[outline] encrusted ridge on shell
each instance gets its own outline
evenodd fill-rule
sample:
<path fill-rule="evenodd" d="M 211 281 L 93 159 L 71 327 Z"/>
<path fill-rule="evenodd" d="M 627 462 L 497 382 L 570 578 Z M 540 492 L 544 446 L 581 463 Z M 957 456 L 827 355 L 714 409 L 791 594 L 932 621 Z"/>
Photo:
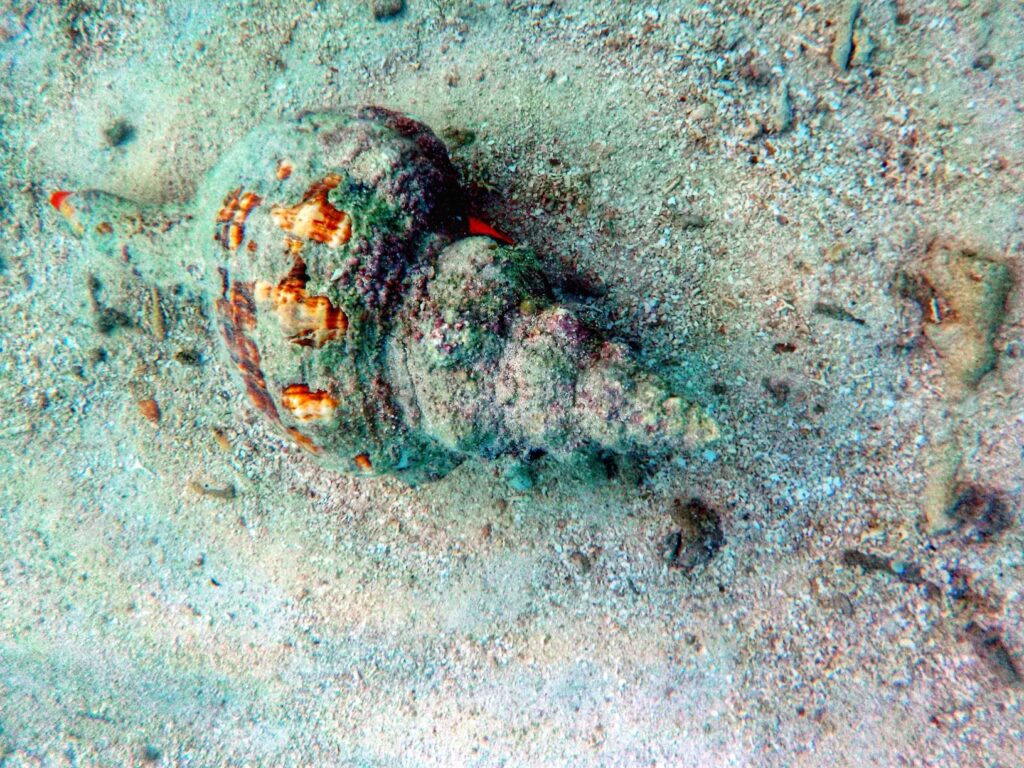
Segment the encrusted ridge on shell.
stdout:
<path fill-rule="evenodd" d="M 245 224 L 250 212 L 262 202 L 262 197 L 252 192 L 242 192 L 242 186 L 228 193 L 216 217 L 217 226 L 215 235 L 215 239 L 227 250 L 236 251 L 245 239 Z"/>
<path fill-rule="evenodd" d="M 274 422 L 279 422 L 280 418 L 268 388 L 261 366 L 261 356 L 257 345 L 249 335 L 256 327 L 256 308 L 252 293 L 252 284 L 237 281 L 229 285 L 229 279 L 226 271 L 222 271 L 224 285 L 222 296 L 215 301 L 215 308 L 220 319 L 221 335 L 232 362 L 237 367 L 247 394 L 256 408 Z"/>

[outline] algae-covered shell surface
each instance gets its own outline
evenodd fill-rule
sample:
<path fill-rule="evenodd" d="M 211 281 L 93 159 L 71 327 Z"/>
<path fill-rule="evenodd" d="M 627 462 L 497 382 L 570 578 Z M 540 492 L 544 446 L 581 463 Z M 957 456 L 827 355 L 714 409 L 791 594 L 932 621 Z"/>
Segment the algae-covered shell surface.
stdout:
<path fill-rule="evenodd" d="M 388 404 L 392 400 L 380 355 L 392 311 L 444 245 L 465 228 L 460 188 L 443 144 L 424 125 L 386 110 L 370 107 L 348 113 L 308 115 L 292 123 L 274 124 L 258 129 L 230 152 L 205 181 L 197 206 L 200 246 L 211 253 L 221 285 L 212 287 L 220 333 L 247 393 L 257 408 L 300 444 L 336 468 L 362 472 L 408 467 L 408 454 L 403 447 L 407 431 Z"/>

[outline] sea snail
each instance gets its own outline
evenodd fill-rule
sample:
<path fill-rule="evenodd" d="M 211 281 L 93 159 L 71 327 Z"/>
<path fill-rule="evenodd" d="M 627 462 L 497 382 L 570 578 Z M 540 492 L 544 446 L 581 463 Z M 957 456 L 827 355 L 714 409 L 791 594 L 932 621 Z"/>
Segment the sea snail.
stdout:
<path fill-rule="evenodd" d="M 466 458 L 545 453 L 563 459 L 580 452 L 625 454 L 656 459 L 713 440 L 717 428 L 702 408 L 673 393 L 662 379 L 641 367 L 625 345 L 605 338 L 554 297 L 534 255 L 468 216 L 456 173 L 443 143 L 424 124 L 380 107 L 362 107 L 344 113 L 316 114 L 261 127 L 236 146 L 206 177 L 194 202 L 179 206 L 145 206 L 101 191 L 55 192 L 50 200 L 99 261 L 128 265 L 154 285 L 188 284 L 211 303 L 223 349 L 251 404 L 281 432 L 329 468 L 365 475 L 393 475 L 413 484 L 445 475 Z"/>

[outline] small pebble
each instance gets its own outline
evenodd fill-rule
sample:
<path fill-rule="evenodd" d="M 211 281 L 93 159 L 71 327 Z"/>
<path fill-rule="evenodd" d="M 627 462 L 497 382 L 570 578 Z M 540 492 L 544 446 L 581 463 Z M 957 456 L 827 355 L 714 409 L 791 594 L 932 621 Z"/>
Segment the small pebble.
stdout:
<path fill-rule="evenodd" d="M 776 406 L 781 406 L 785 404 L 790 393 L 790 384 L 785 380 L 772 377 L 764 377 L 761 384 L 771 397 Z"/>
<path fill-rule="evenodd" d="M 442 131 L 442 137 L 450 148 L 461 148 L 474 142 L 476 138 L 475 132 L 469 129 L 456 126 L 449 126 Z"/>
<path fill-rule="evenodd" d="M 575 551 L 569 555 L 570 561 L 584 574 L 589 573 L 592 567 L 591 559 L 585 554 L 579 551 Z"/>
<path fill-rule="evenodd" d="M 230 453 L 232 447 L 229 439 L 225 431 L 221 428 L 213 427 L 212 432 L 215 441 L 223 452 Z"/>
<path fill-rule="evenodd" d="M 862 0 L 851 0 L 847 6 L 845 16 L 837 25 L 837 30 L 831 55 L 832 62 L 840 71 L 846 71 L 850 68 L 855 46 L 854 36 L 856 27 L 861 12 Z"/>
<path fill-rule="evenodd" d="M 131 319 L 124 313 L 119 310 L 113 308 L 94 305 L 94 321 L 97 331 L 104 335 L 109 335 L 119 328 L 130 326 L 132 323 Z"/>
<path fill-rule="evenodd" d="M 676 498 L 670 511 L 672 518 L 678 529 L 669 535 L 663 542 L 664 557 L 670 567 L 680 569 L 688 573 L 697 567 L 710 561 L 725 543 L 725 539 L 719 514 L 700 499 L 695 498 L 685 502 Z"/>
<path fill-rule="evenodd" d="M 866 321 L 855 316 L 843 308 L 836 305 L 825 302 L 816 302 L 813 308 L 813 313 L 837 320 L 851 322 L 860 325 L 865 325 Z"/>
<path fill-rule="evenodd" d="M 179 363 L 183 365 L 194 366 L 198 366 L 202 364 L 202 358 L 199 352 L 192 348 L 182 348 L 175 352 L 174 359 Z"/>
<path fill-rule="evenodd" d="M 533 487 L 534 481 L 530 471 L 524 462 L 516 462 L 504 470 L 504 478 L 510 487 L 519 492 L 524 492 Z"/>
<path fill-rule="evenodd" d="M 370 8 L 374 19 L 379 21 L 391 18 L 401 13 L 404 9 L 404 0 L 370 0 Z"/>
<path fill-rule="evenodd" d="M 188 489 L 197 494 L 221 500 L 230 500 L 236 497 L 236 490 L 233 484 L 229 483 L 218 485 L 203 481 L 190 480 L 187 484 Z"/>
<path fill-rule="evenodd" d="M 1022 675 L 999 630 L 993 627 L 984 627 L 972 620 L 965 628 L 965 633 L 976 653 L 990 671 L 1003 685 L 1016 686 L 1022 682 Z"/>
<path fill-rule="evenodd" d="M 1013 525 L 1013 515 L 1010 506 L 1003 494 L 969 485 L 962 488 L 949 513 L 950 517 L 968 529 L 970 537 L 977 541 L 983 541 L 996 536 Z"/>
<path fill-rule="evenodd" d="M 161 418 L 161 412 L 158 404 L 154 398 L 149 398 L 138 401 L 137 405 L 141 414 L 149 421 L 154 424 L 159 423 Z"/>
<path fill-rule="evenodd" d="M 995 64 L 995 57 L 989 53 L 983 53 L 976 57 L 973 63 L 974 69 L 983 70 L 988 70 Z"/>

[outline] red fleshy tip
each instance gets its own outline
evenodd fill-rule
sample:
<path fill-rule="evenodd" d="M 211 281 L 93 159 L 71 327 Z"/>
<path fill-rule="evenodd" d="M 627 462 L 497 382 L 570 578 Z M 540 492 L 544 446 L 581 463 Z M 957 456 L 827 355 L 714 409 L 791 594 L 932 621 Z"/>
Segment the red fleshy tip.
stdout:
<path fill-rule="evenodd" d="M 49 198 L 49 202 L 55 209 L 60 210 L 65 200 L 72 194 L 70 191 L 58 190 L 51 194 Z"/>
<path fill-rule="evenodd" d="M 490 237 L 499 242 L 510 245 L 513 245 L 513 240 L 505 235 L 499 232 L 485 222 L 475 217 L 470 216 L 468 220 L 468 231 L 470 235 L 482 235 Z"/>

